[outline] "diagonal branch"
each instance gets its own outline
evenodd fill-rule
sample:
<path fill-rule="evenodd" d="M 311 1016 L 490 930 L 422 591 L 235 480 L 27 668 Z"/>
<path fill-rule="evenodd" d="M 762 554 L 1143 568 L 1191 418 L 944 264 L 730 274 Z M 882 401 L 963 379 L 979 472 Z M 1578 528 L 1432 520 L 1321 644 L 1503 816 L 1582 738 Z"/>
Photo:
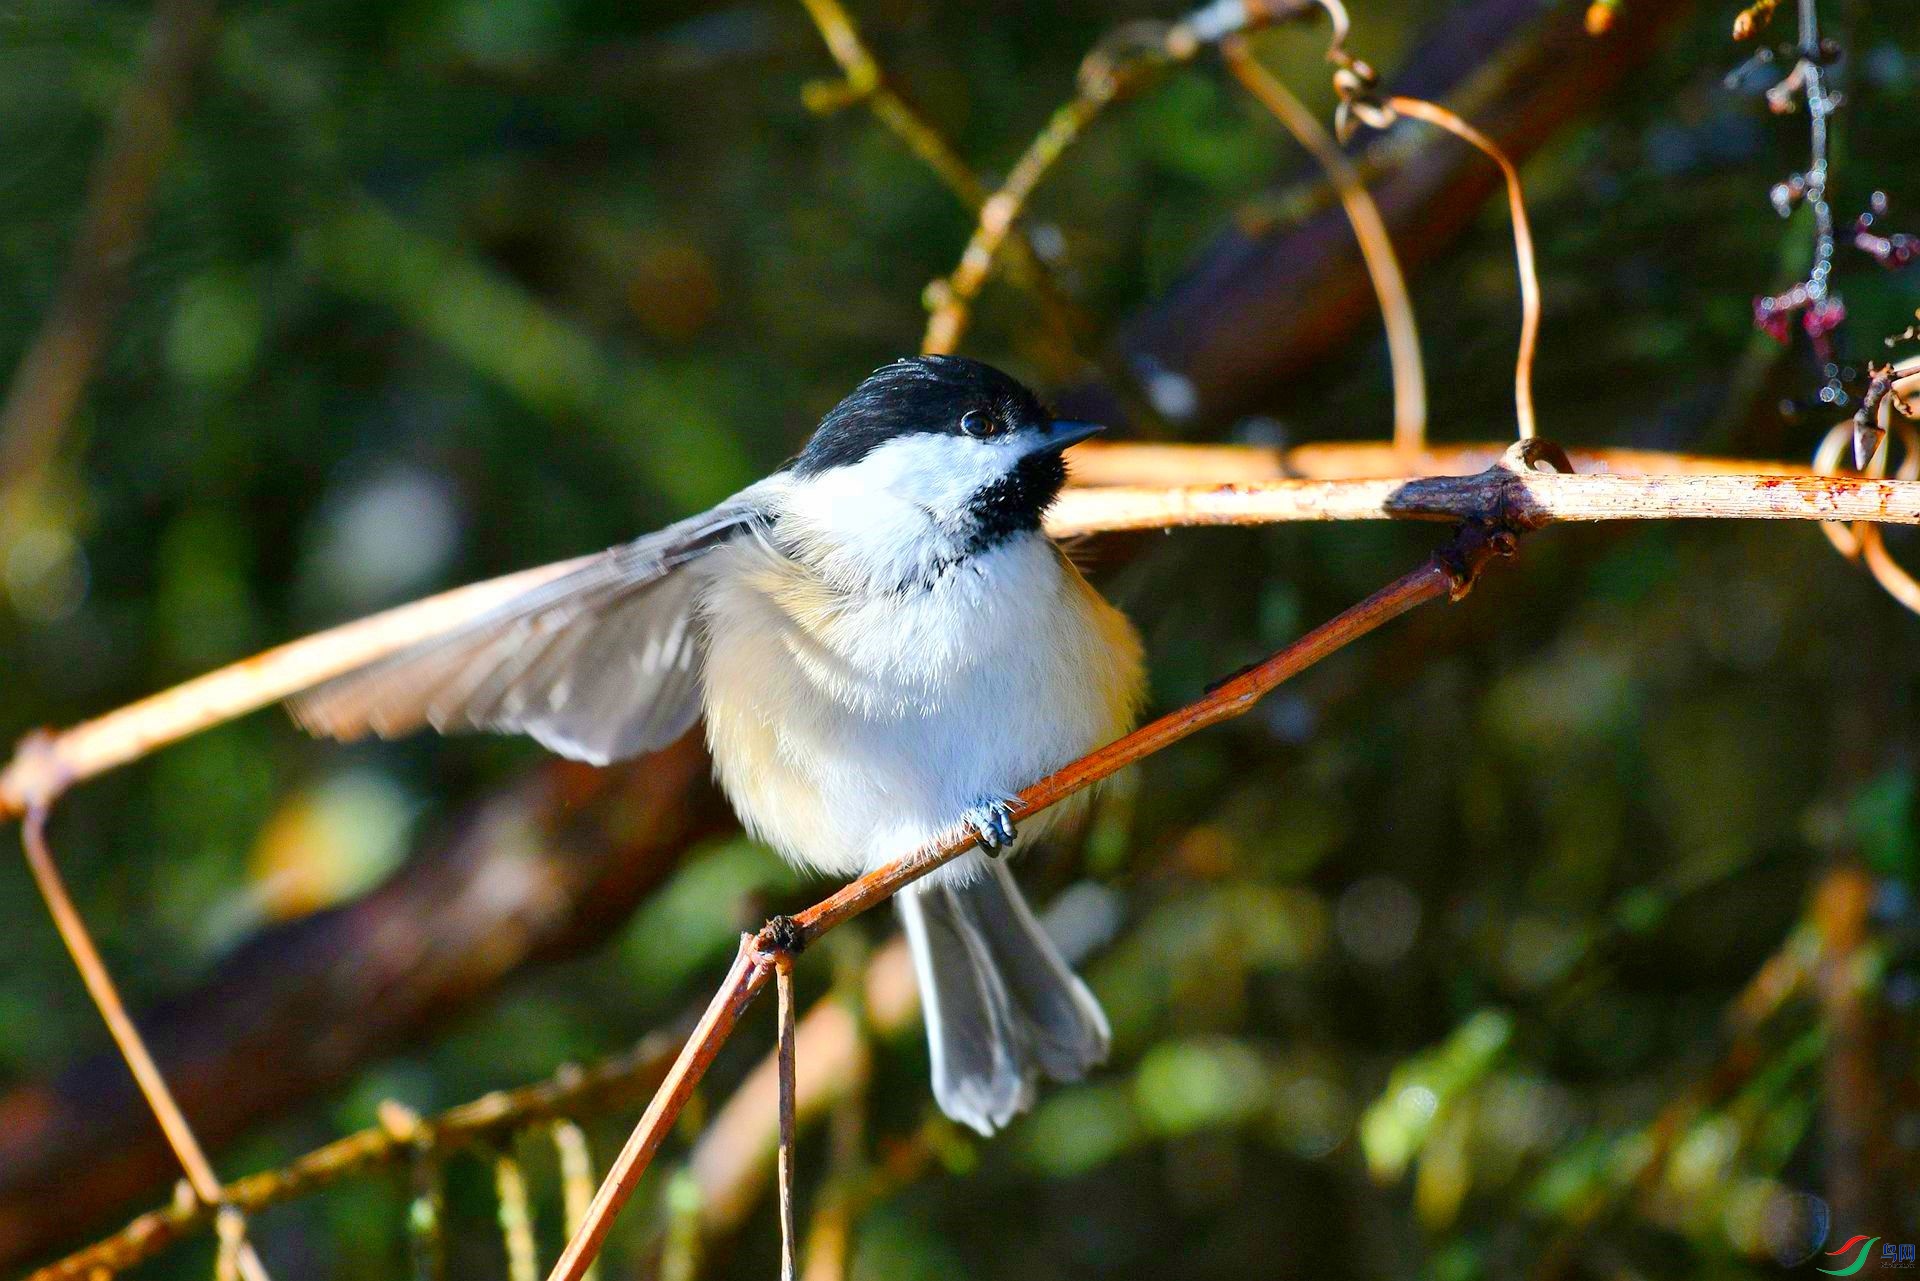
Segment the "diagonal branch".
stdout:
<path fill-rule="evenodd" d="M 964 830 L 933 847 L 915 853 L 864 876 L 797 916 L 777 918 L 757 935 L 744 936 L 730 972 L 596 1194 L 586 1220 L 549 1276 L 549 1281 L 579 1281 L 598 1255 L 615 1216 L 631 1195 L 702 1076 L 748 1006 L 786 959 L 835 927 L 890 898 L 901 889 L 974 847 L 978 835 Z M 1070 764 L 1021 792 L 1014 802 L 1015 818 L 1045 809 L 1213 724 L 1242 715 L 1285 680 L 1411 609 L 1444 596 L 1463 597 L 1489 560 L 1515 550 L 1515 535 L 1498 507 L 1461 529 L 1453 541 L 1421 566 L 1257 665 L 1220 683 L 1203 697 Z"/>

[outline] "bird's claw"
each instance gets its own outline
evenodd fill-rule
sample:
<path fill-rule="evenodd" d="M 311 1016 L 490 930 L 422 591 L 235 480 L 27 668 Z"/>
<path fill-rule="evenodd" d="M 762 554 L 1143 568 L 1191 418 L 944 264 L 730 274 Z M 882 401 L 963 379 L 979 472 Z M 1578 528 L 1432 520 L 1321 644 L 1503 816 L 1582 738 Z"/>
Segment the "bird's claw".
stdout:
<path fill-rule="evenodd" d="M 965 812 L 963 819 L 967 827 L 977 835 L 980 845 L 990 856 L 998 854 L 1012 845 L 1017 837 L 1012 817 L 1012 806 L 1004 800 L 989 800 L 976 804 Z"/>

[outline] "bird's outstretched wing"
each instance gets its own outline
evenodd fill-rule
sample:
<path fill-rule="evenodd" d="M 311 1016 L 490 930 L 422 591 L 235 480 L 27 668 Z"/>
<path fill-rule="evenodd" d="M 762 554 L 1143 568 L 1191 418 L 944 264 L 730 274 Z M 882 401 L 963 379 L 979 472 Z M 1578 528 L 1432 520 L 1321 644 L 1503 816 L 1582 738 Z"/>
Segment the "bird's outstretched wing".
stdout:
<path fill-rule="evenodd" d="M 613 549 L 450 632 L 324 683 L 287 701 L 294 719 L 309 732 L 348 741 L 367 736 L 396 737 L 429 725 L 442 732 L 476 729 L 527 734 L 560 755 L 601 765 L 663 747 L 677 739 L 698 717 L 703 643 L 696 614 L 698 578 L 683 569 L 689 562 L 747 530 L 763 513 L 755 487 L 696 517 Z"/>

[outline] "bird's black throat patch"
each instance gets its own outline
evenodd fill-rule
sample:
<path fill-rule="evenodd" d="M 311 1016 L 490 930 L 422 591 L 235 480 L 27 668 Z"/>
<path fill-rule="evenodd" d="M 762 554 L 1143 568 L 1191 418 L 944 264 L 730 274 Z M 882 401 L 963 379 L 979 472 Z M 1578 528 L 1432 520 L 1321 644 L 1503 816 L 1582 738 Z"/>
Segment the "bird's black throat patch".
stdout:
<path fill-rule="evenodd" d="M 962 556 L 978 554 L 1021 534 L 1039 531 L 1044 513 L 1057 497 L 1066 480 L 1066 465 L 1059 452 L 1050 450 L 1029 454 L 1005 475 L 974 492 L 966 511 L 972 527 L 965 534 Z"/>

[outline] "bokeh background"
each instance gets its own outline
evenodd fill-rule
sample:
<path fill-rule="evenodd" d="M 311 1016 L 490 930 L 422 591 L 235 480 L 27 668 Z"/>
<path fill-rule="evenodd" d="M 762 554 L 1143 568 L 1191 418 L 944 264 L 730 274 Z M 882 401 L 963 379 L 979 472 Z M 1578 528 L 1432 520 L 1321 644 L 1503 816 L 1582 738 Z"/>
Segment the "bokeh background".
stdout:
<path fill-rule="evenodd" d="M 1920 935 L 1913 768 L 1920 625 L 1803 525 L 1555 529 L 1458 607 L 1429 609 L 1317 667 L 1250 717 L 1168 751 L 1109 794 L 1084 844 L 1029 869 L 1115 1021 L 1114 1062 L 987 1143 L 932 1110 L 918 1019 L 862 1021 L 830 1114 L 804 1138 L 802 1223 L 849 1224 L 845 1277 L 1773 1277 L 1855 1234 L 1920 1241 Z M 972 218 L 866 110 L 809 111 L 802 90 L 835 69 L 800 4 L 470 0 L 101 3 L 17 0 L 0 21 L 0 357 L 15 367 L 67 278 L 91 170 L 156 30 L 182 43 L 174 144 L 164 155 L 97 365 L 63 431 L 9 481 L 0 515 L 0 735 L 80 719 L 282 640 L 452 584 L 601 547 L 687 514 L 778 465 L 866 370 L 918 344 L 926 281 L 951 270 Z M 109 957 L 229 1176 L 267 1168 L 373 1120 L 383 1099 L 426 1113 L 618 1052 L 700 1004 L 742 927 L 825 892 L 728 830 L 695 748 L 599 779 L 505 740 L 319 745 L 268 712 L 187 741 L 77 791 L 60 806 L 53 840 Z M 1609 37 L 1586 37 L 1578 4 L 1356 0 L 1354 48 L 1398 84 L 1436 84 L 1523 149 L 1548 301 L 1539 376 L 1543 431 L 1562 441 L 1804 459 L 1833 420 L 1808 354 L 1755 333 L 1751 302 L 1805 272 L 1809 225 L 1776 217 L 1767 189 L 1806 163 L 1806 122 L 1726 84 L 1734 4 L 1625 0 Z M 1279 127 L 1205 56 L 1107 115 L 1039 193 L 1030 224 L 1087 321 L 1069 348 L 1004 280 L 990 285 L 966 347 L 1150 439 L 1289 441 L 1381 439 L 1391 412 L 1378 321 L 1289 276 L 1322 259 L 1353 278 L 1316 181 Z M 166 1200 L 169 1169 L 20 865 L 0 859 L 0 1267 L 19 1272 Z M 1090 544 L 1091 572 L 1149 639 L 1155 707 L 1172 707 L 1419 561 L 1434 529 L 1352 526 L 1180 532 Z M 852 13 L 897 84 L 983 173 L 1001 172 L 1066 95 L 1082 54 L 1122 21 L 1177 16 L 1150 3 L 856 0 Z M 1509 229 L 1485 168 L 1403 126 L 1371 171 L 1432 174 L 1433 200 L 1388 202 L 1411 260 L 1440 441 L 1509 436 L 1516 309 Z M 1920 229 L 1920 44 L 1908 4 L 1829 0 L 1821 16 L 1843 51 L 1833 197 L 1843 227 L 1882 190 L 1891 226 Z M 700 1106 L 618 1229 L 603 1276 L 767 1276 L 777 1249 L 763 1182 L 716 1209 L 687 1153 L 772 1036 L 763 1010 L 722 1058 Z M 255 1236 L 276 1277 L 410 1276 L 407 1172 L 392 1168 L 261 1214 Z M 505 1276 L 488 1150 L 451 1158 L 441 1240 L 450 1277 Z M 1841 247 L 1853 363 L 1913 320 L 1920 281 Z M 805 1000 L 848 998 L 893 924 L 882 912 L 836 935 L 800 968 Z M 1263 36 L 1258 51 L 1326 117 L 1333 106 L 1317 28 Z M 544 1261 L 562 1236 L 554 1158 L 541 1130 L 519 1138 Z M 635 1115 L 626 1099 L 580 1117 L 604 1155 Z M 137 1275 L 204 1276 L 212 1249 L 194 1241 Z"/>

